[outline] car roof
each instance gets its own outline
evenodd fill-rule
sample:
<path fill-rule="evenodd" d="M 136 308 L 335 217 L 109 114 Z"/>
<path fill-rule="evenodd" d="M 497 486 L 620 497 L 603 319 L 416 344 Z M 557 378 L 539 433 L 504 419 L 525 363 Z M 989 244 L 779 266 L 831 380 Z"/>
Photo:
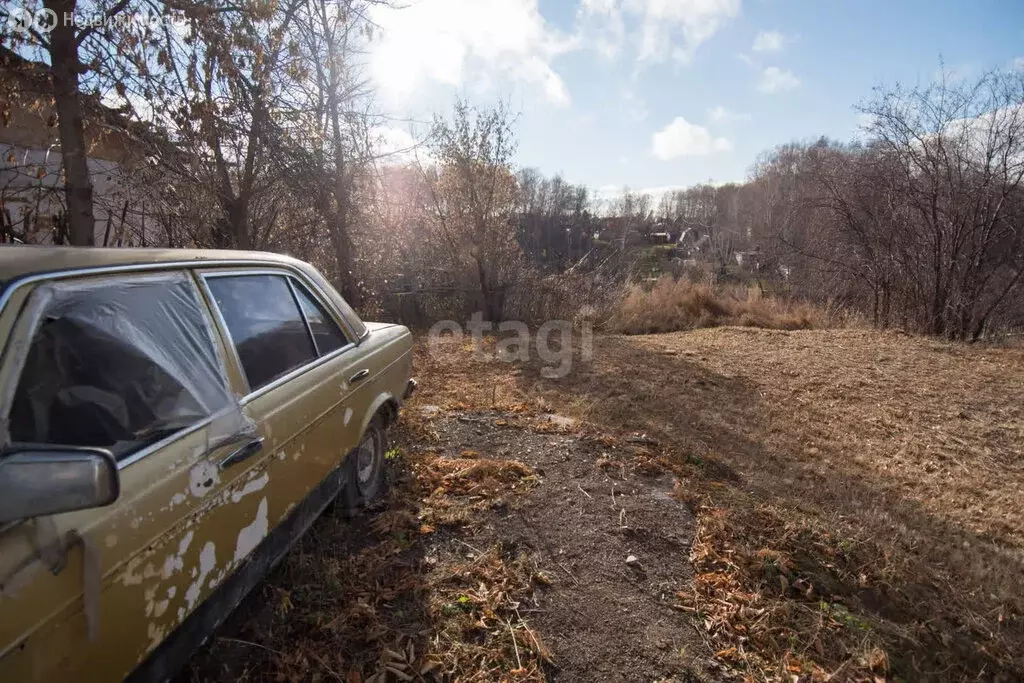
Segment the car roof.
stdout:
<path fill-rule="evenodd" d="M 0 283 L 6 283 L 26 276 L 48 272 L 89 269 L 127 265 L 157 265 L 175 262 L 230 261 L 249 262 L 258 261 L 267 263 L 301 267 L 305 264 L 289 256 L 267 252 L 201 249 L 106 248 L 87 247 L 6 245 L 0 247 Z"/>

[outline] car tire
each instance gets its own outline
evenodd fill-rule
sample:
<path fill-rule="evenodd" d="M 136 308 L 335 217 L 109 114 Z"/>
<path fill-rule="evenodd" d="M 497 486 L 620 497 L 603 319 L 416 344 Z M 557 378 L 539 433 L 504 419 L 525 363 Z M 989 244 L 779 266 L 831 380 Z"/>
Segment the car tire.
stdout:
<path fill-rule="evenodd" d="M 355 516 L 374 502 L 381 494 L 384 488 L 384 464 L 386 449 L 386 434 L 381 416 L 375 416 L 364 432 L 359 445 L 348 456 L 344 465 L 346 471 L 345 484 L 339 500 L 341 511 L 347 516 Z"/>

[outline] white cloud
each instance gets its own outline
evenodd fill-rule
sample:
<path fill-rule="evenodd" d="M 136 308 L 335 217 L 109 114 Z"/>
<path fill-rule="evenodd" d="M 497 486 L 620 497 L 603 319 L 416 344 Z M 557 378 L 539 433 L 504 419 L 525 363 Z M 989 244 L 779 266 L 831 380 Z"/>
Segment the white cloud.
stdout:
<path fill-rule="evenodd" d="M 606 184 L 592 189 L 593 195 L 600 201 L 605 201 L 610 200 L 622 194 L 626 190 L 625 186 L 613 184 Z"/>
<path fill-rule="evenodd" d="M 570 104 L 570 96 L 563 80 L 550 64 L 555 56 L 575 48 L 575 41 L 560 34 L 547 23 L 538 10 L 537 0 L 421 0 L 396 9 L 383 4 L 371 6 L 371 18 L 380 28 L 370 50 L 370 72 L 380 91 L 393 104 L 407 103 L 428 83 L 438 83 L 459 88 L 467 85 L 484 84 L 505 80 L 533 87 L 554 105 L 563 106 Z"/>
<path fill-rule="evenodd" d="M 371 139 L 376 153 L 389 162 L 406 162 L 411 161 L 417 157 L 424 158 L 425 150 L 419 149 L 421 144 L 408 130 L 392 126 L 379 126 L 370 131 Z"/>
<path fill-rule="evenodd" d="M 715 107 L 708 109 L 708 116 L 711 121 L 720 123 L 749 122 L 752 118 L 749 113 L 734 112 L 723 106 L 720 105 Z"/>
<path fill-rule="evenodd" d="M 765 68 L 762 72 L 757 88 L 761 92 L 771 94 L 787 91 L 797 88 L 802 83 L 791 71 L 772 66 Z"/>
<path fill-rule="evenodd" d="M 603 56 L 608 59 L 614 59 L 621 50 L 625 35 L 625 27 L 621 10 L 618 5 L 618 0 L 581 0 L 577 15 L 578 31 L 588 37 L 588 42 Z"/>
<path fill-rule="evenodd" d="M 617 53 L 625 34 L 624 16 L 635 18 L 639 24 L 638 37 L 638 61 L 662 62 L 670 57 L 681 62 L 689 62 L 697 48 L 716 33 L 723 25 L 739 14 L 741 0 L 583 0 L 580 7 L 581 20 L 601 23 L 604 31 L 595 41 L 599 50 L 606 54 Z"/>
<path fill-rule="evenodd" d="M 1012 131 L 1019 131 L 1024 123 L 1024 104 L 1014 104 L 984 113 L 976 117 L 956 119 L 949 122 L 944 128 L 943 136 L 971 156 L 987 164 L 995 163 L 986 158 L 993 147 L 1000 144 L 994 141 L 1010 135 Z M 1016 165 L 1020 170 L 1024 170 L 1024 144 L 1018 142 L 1014 144 L 1007 142 L 1004 150 L 1010 163 Z"/>
<path fill-rule="evenodd" d="M 688 185 L 665 185 L 663 186 L 649 187 L 638 190 L 637 194 L 643 195 L 645 194 L 651 197 L 652 206 L 656 208 L 665 196 L 673 192 L 686 189 Z"/>
<path fill-rule="evenodd" d="M 596 187 L 590 187 L 590 194 L 597 206 L 596 211 L 599 215 L 609 215 L 615 202 L 626 190 L 625 186 L 613 184 L 606 184 Z"/>
<path fill-rule="evenodd" d="M 1024 56 L 1016 57 L 1016 58 L 1012 60 L 1009 67 L 1011 71 L 1020 72 L 1024 72 Z"/>
<path fill-rule="evenodd" d="M 615 11 L 617 7 L 617 0 L 581 0 L 580 9 L 582 11 L 599 14 L 604 13 L 611 13 Z"/>
<path fill-rule="evenodd" d="M 659 199 L 663 195 L 675 191 L 688 189 L 689 185 L 673 184 L 671 185 L 667 185 L 643 188 L 638 191 L 638 194 L 647 194 Z"/>
<path fill-rule="evenodd" d="M 756 52 L 777 52 L 782 50 L 786 41 L 784 37 L 780 32 L 774 31 L 765 31 L 763 30 L 758 33 L 751 49 Z"/>
<path fill-rule="evenodd" d="M 633 4 L 642 6 L 644 15 L 639 59 L 657 61 L 664 58 L 671 48 L 671 56 L 678 61 L 689 61 L 697 47 L 714 35 L 722 25 L 739 14 L 740 0 L 634 0 Z M 682 37 L 682 46 L 673 46 L 673 37 L 679 33 Z"/>
<path fill-rule="evenodd" d="M 662 130 L 652 134 L 652 152 L 656 158 L 665 161 L 684 156 L 695 156 L 706 155 L 730 150 L 732 146 L 728 139 L 721 137 L 714 137 L 707 128 L 687 122 L 683 117 L 676 117 L 671 123 Z"/>

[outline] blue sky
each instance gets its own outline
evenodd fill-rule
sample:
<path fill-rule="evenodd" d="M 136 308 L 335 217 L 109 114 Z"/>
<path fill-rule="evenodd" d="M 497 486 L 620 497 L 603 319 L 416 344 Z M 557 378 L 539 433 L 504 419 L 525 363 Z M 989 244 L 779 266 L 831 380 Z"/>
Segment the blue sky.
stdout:
<path fill-rule="evenodd" d="M 691 185 L 708 179 L 720 182 L 742 180 L 759 153 L 780 143 L 826 135 L 847 140 L 856 133 L 859 117 L 853 106 L 880 84 L 927 82 L 937 76 L 941 57 L 953 76 L 971 78 L 990 68 L 1024 68 L 1024 2 L 1010 0 L 969 2 L 786 0 L 414 0 L 404 9 L 378 9 L 373 16 L 381 28 L 369 56 L 369 72 L 379 91 L 378 105 L 397 119 L 428 120 L 432 112 L 447 110 L 456 94 L 482 104 L 506 98 L 520 114 L 518 162 L 609 193 L 623 185 L 640 190 Z M 408 135 L 421 137 L 426 127 L 397 121 L 384 134 L 399 147 Z"/>

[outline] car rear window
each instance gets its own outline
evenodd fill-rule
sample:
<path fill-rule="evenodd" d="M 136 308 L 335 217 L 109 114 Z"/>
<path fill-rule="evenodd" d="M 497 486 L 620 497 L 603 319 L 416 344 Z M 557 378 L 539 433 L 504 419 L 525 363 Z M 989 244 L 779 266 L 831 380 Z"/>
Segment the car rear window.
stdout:
<path fill-rule="evenodd" d="M 292 280 L 293 287 L 303 313 L 316 342 L 317 349 L 320 355 L 325 355 L 343 346 L 349 342 L 331 315 L 319 301 L 302 285 Z"/>
<path fill-rule="evenodd" d="M 330 290 L 333 294 L 330 299 L 342 317 L 343 321 L 354 335 L 355 340 L 362 339 L 366 334 L 368 330 L 363 322 L 344 298 L 339 295 L 325 278 L 319 273 L 307 273 L 322 290 Z"/>
<path fill-rule="evenodd" d="M 31 305 L 38 309 L 38 321 L 17 382 L 8 416 L 10 440 L 25 444 L 106 447 L 120 460 L 144 447 L 235 404 L 216 346 L 205 306 L 200 300 L 192 279 L 183 273 L 128 276 L 42 285 L 34 292 Z"/>
<path fill-rule="evenodd" d="M 272 274 L 208 275 L 207 284 L 227 327 L 252 392 L 263 387 L 291 371 L 316 359 L 318 354 L 302 313 L 285 276 Z"/>

